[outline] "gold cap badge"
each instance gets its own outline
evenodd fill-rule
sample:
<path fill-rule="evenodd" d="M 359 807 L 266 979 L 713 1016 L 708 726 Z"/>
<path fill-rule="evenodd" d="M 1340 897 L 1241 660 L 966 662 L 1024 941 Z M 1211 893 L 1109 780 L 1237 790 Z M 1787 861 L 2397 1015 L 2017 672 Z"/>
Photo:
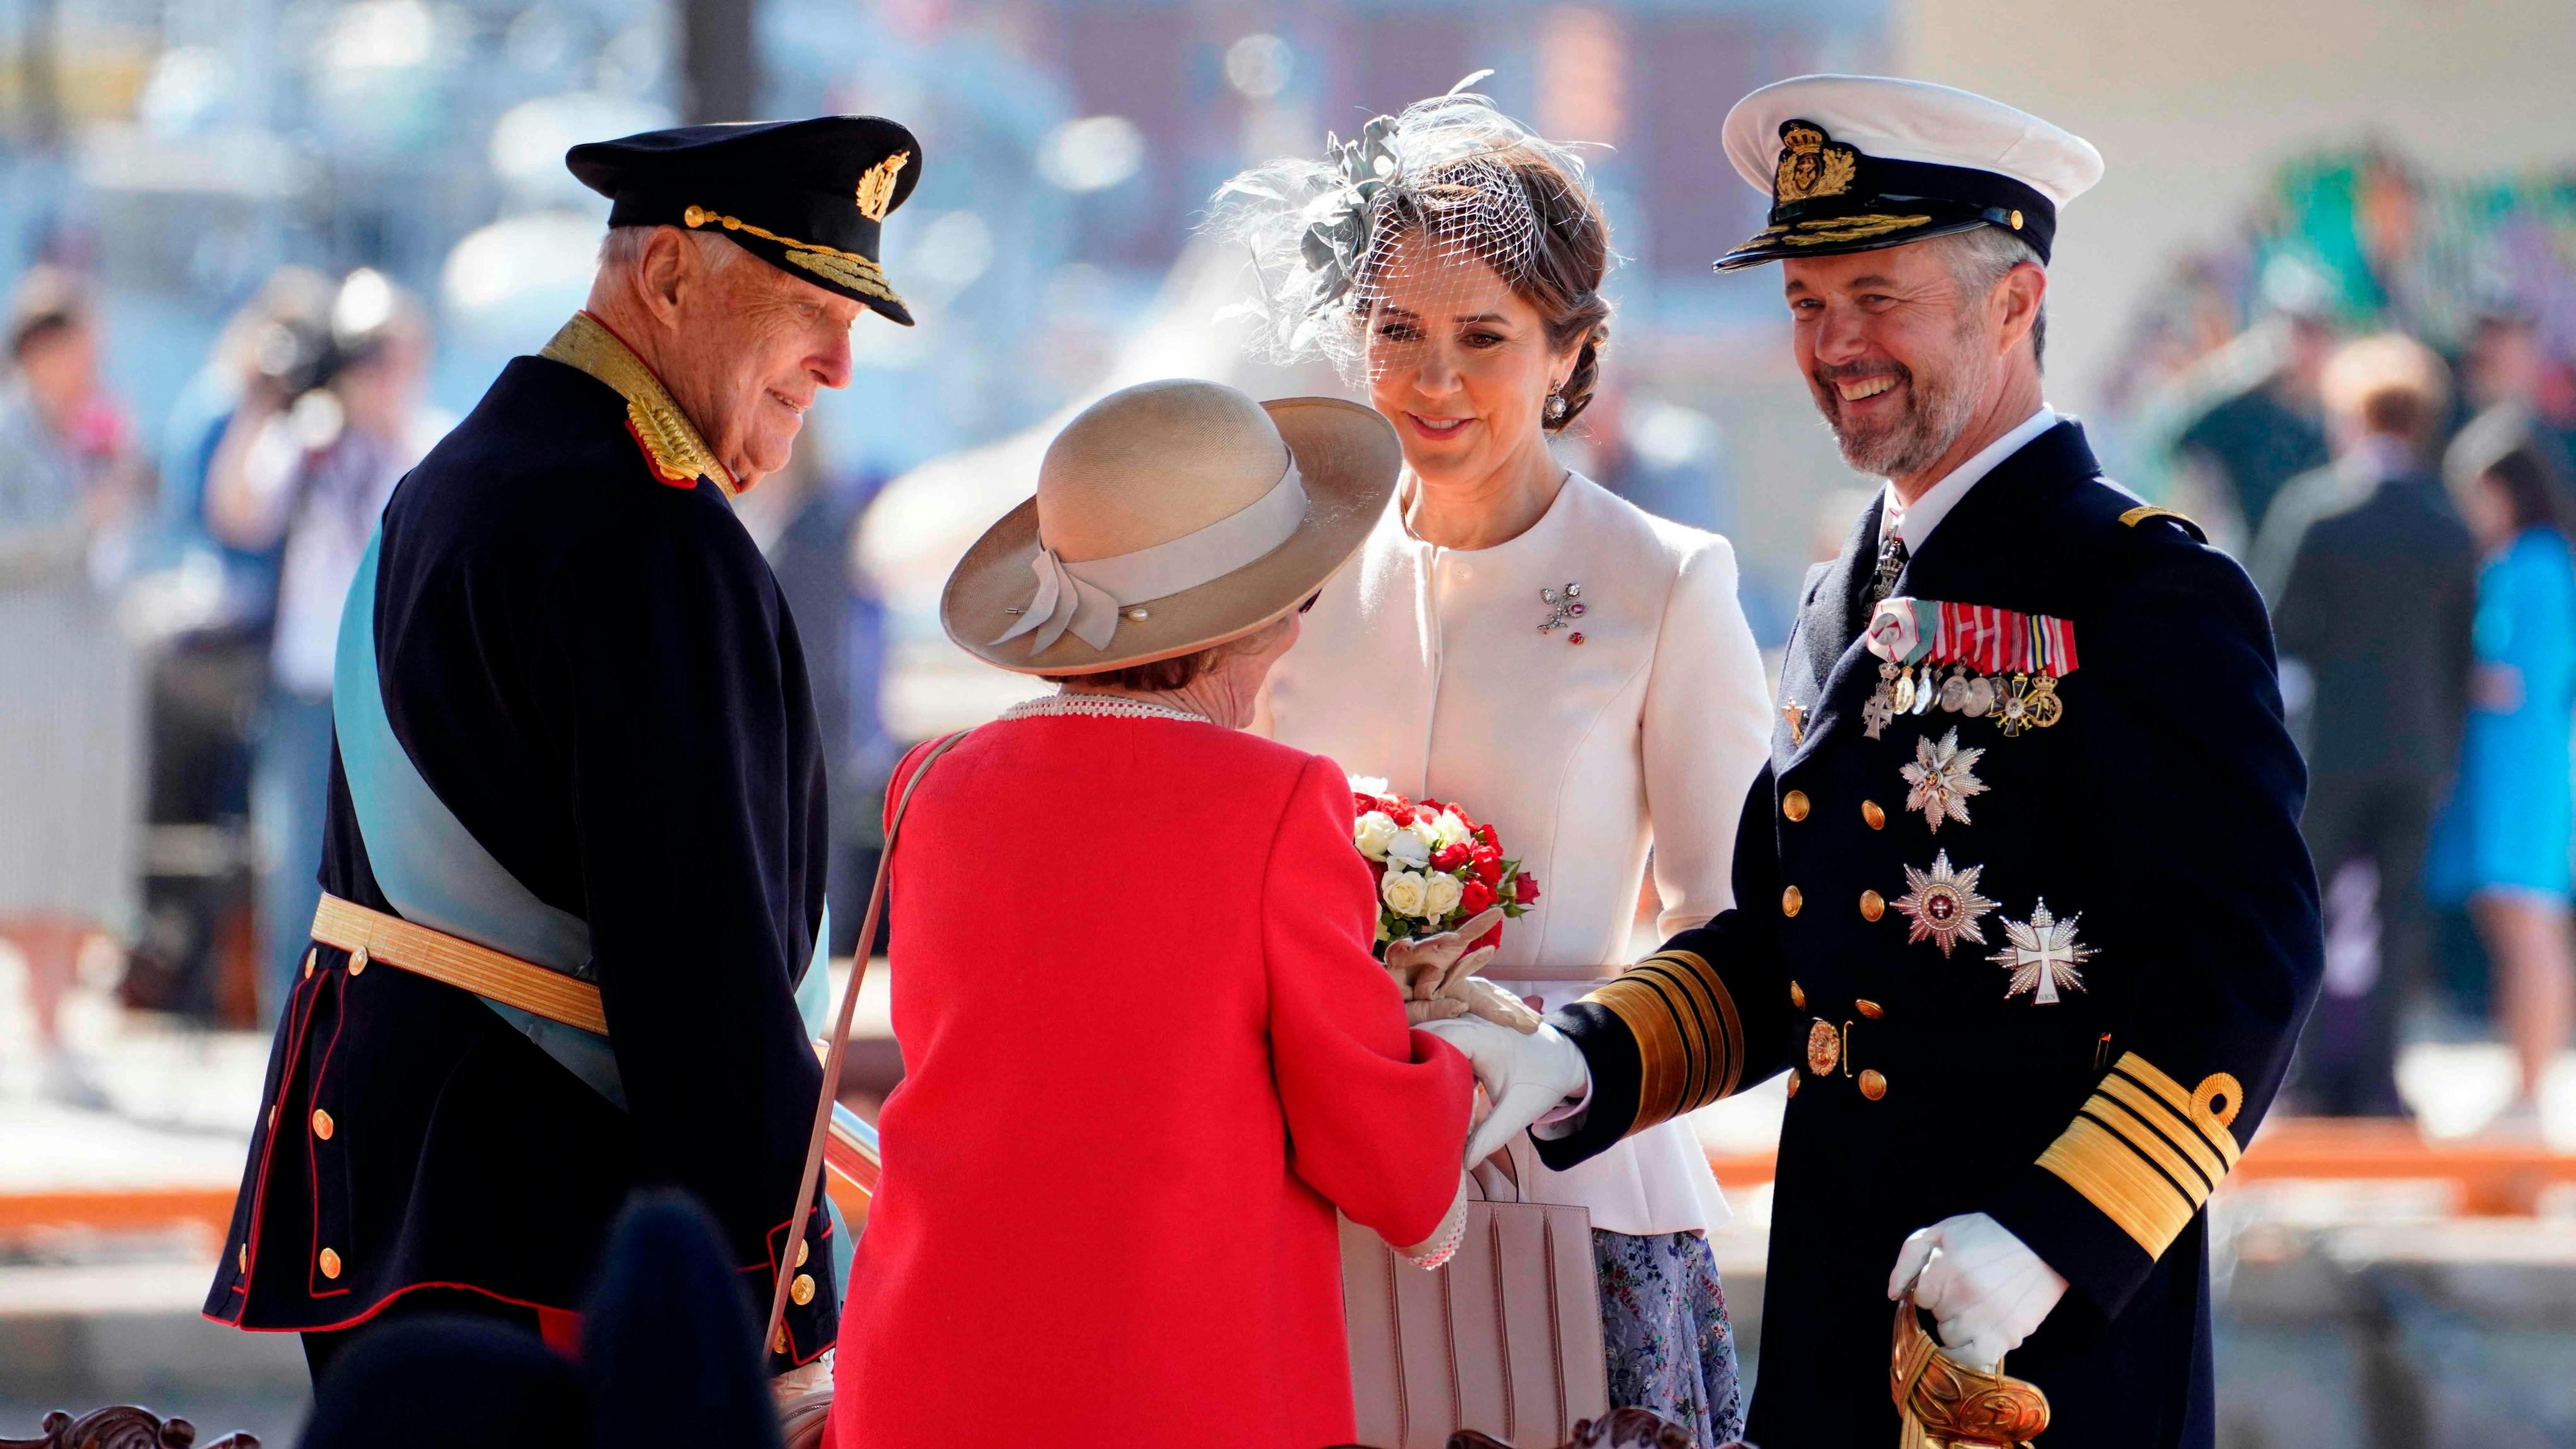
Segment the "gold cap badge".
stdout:
<path fill-rule="evenodd" d="M 910 152 L 896 152 L 878 163 L 861 176 L 856 188 L 856 207 L 869 220 L 882 223 L 891 208 L 898 174 L 910 161 Z"/>
<path fill-rule="evenodd" d="M 1775 204 L 1844 194 L 1854 181 L 1857 167 L 1857 153 L 1852 147 L 1833 143 L 1821 127 L 1799 119 L 1784 123 L 1781 130 L 1782 145 L 1775 174 Z"/>

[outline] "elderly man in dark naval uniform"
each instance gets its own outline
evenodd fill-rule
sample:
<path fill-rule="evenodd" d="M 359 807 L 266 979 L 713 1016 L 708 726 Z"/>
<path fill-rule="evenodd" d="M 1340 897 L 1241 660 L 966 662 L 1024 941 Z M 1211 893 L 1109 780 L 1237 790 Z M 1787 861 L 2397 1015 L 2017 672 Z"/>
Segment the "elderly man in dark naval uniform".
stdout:
<path fill-rule="evenodd" d="M 807 407 L 851 378 L 850 329 L 865 311 L 911 322 L 877 261 L 881 225 L 921 176 L 920 146 L 902 126 L 870 117 L 828 117 L 789 123 L 694 127 L 575 147 L 567 164 L 614 203 L 590 301 L 537 356 L 513 360 L 470 415 L 398 486 L 352 590 L 340 636 L 322 907 L 272 1051 L 264 1106 L 206 1315 L 250 1330 L 302 1332 L 316 1377 L 362 1326 L 430 1308 L 513 1319 L 565 1345 L 612 1214 L 637 1184 L 677 1184 L 710 1208 L 756 1316 L 787 1272 L 791 1307 L 770 1348 L 774 1375 L 811 1364 L 835 1339 L 834 1238 L 818 1209 L 794 1262 L 783 1264 L 820 1077 L 807 1019 L 820 992 L 826 834 L 816 715 L 795 625 L 730 499 L 786 464 Z"/>
<path fill-rule="evenodd" d="M 1470 1052 L 1500 1104 L 1470 1153 L 1535 1120 L 1542 1158 L 1562 1169 L 1633 1132 L 1788 1072 L 1751 1440 L 1771 1449 L 1951 1442 L 2207 1447 L 2214 1435 L 2205 1205 L 2270 1105 L 2322 966 L 2316 883 L 2298 831 L 2305 773 L 2285 725 L 2265 609 L 2244 574 L 2184 520 L 2106 483 L 2078 425 L 2042 400 L 2043 302 L 2057 210 L 2101 174 L 2094 148 L 2038 118 L 1947 87 L 1867 77 L 1807 77 L 1755 91 L 1727 119 L 1729 159 L 1774 201 L 1768 228 L 1718 262 L 1722 271 L 1780 259 L 1798 363 L 1850 464 L 1888 480 L 1835 559 L 1809 574 L 1784 665 L 1770 762 L 1741 806 L 1734 905 L 1526 1036 L 1474 1019 L 1431 1025 Z"/>

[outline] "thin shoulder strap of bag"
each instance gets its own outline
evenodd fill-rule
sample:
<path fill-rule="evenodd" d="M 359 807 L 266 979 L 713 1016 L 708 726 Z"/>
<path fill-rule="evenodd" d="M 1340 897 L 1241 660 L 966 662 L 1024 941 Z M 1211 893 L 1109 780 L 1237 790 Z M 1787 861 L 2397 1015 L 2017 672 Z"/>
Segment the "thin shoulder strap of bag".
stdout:
<path fill-rule="evenodd" d="M 972 733 L 969 729 L 945 737 L 930 748 L 913 771 L 887 821 L 884 843 L 858 940 L 852 974 L 828 1042 L 820 1097 L 810 1132 L 796 1206 L 779 1260 L 772 1302 L 761 1342 L 765 1350 L 777 1341 L 805 1234 L 805 1227 L 818 1190 L 827 1134 L 845 1059 L 847 1038 L 881 919 L 896 842 L 912 795 L 937 759 Z"/>

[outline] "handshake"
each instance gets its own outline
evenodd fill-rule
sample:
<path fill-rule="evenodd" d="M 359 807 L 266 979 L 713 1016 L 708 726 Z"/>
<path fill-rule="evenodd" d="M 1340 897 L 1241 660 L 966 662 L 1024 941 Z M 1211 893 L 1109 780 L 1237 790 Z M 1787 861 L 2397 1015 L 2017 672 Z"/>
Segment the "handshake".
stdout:
<path fill-rule="evenodd" d="M 1485 1159 L 1553 1109 L 1583 1095 L 1589 1088 L 1589 1069 L 1578 1049 L 1521 999 L 1473 972 L 1493 956 L 1493 947 L 1468 948 L 1503 919 L 1496 908 L 1474 918 L 1454 932 L 1390 944 L 1384 964 L 1404 994 L 1408 1021 L 1449 1043 L 1467 1057 L 1493 1108 L 1471 1135 L 1464 1158 L 1469 1165 Z"/>

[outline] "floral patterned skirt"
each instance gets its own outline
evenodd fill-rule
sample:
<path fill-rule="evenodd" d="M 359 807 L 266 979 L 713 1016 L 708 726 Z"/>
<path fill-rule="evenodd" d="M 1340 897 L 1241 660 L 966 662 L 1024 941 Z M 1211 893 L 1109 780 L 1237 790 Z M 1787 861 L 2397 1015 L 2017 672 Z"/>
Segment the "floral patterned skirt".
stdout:
<path fill-rule="evenodd" d="M 1593 1235 L 1602 1306 L 1609 1400 L 1614 1407 L 1643 1407 L 1687 1428 L 1701 1449 L 1717 1449 L 1743 1432 L 1744 1397 L 1722 1288 L 1705 1235 L 1693 1232 L 1640 1237 L 1596 1230 Z"/>

